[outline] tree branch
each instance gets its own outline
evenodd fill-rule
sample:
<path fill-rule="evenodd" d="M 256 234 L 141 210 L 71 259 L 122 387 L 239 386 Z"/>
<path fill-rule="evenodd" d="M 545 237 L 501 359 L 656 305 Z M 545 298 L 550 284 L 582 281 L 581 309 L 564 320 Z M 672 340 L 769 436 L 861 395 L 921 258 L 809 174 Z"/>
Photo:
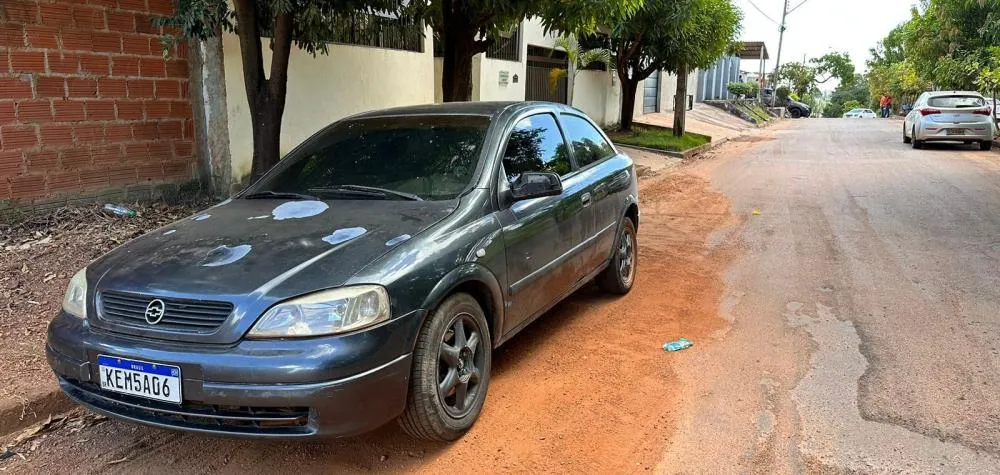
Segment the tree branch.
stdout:
<path fill-rule="evenodd" d="M 273 39 L 271 68 L 268 83 L 271 100 L 280 100 L 283 104 L 287 85 L 288 68 L 292 38 L 292 12 L 278 14 L 275 18 L 275 23 Z"/>
<path fill-rule="evenodd" d="M 259 93 L 265 80 L 262 59 L 260 31 L 256 16 L 255 0 L 234 0 L 234 6 L 237 17 L 237 32 L 240 42 L 245 86 L 252 112 L 257 106 L 255 98 Z"/>

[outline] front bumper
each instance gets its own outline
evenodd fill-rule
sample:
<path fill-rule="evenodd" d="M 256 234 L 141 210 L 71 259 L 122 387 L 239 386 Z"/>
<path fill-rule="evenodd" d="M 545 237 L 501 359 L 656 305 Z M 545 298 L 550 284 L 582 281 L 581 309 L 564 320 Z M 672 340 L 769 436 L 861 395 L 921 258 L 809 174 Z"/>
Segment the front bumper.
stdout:
<path fill-rule="evenodd" d="M 61 315 L 50 324 L 47 357 L 63 391 L 71 398 L 93 410 L 126 420 L 158 427 L 213 434 L 256 437 L 352 436 L 372 430 L 393 420 L 404 410 L 409 383 L 412 345 L 401 345 L 391 358 L 379 359 L 381 352 L 369 353 L 368 369 L 348 375 L 338 374 L 345 364 L 353 369 L 359 361 L 357 350 L 363 350 L 366 342 L 401 339 L 409 340 L 410 327 L 419 325 L 421 313 L 415 313 L 394 320 L 367 332 L 317 339 L 243 342 L 234 346 L 218 348 L 144 340 L 93 330 L 82 320 Z M 181 370 L 183 403 L 179 404 L 160 402 L 100 389 L 97 360 L 99 354 L 180 366 Z M 244 374 L 239 380 L 213 381 L 206 374 Z"/>

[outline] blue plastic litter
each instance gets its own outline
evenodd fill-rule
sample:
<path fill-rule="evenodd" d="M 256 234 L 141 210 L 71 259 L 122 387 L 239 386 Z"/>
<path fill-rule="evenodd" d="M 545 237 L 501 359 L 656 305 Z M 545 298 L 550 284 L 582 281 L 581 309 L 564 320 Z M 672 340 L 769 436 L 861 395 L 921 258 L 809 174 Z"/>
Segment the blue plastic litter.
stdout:
<path fill-rule="evenodd" d="M 666 343 L 662 346 L 664 350 L 670 352 L 674 352 L 682 350 L 693 346 L 693 343 L 683 337 L 678 340 Z"/>

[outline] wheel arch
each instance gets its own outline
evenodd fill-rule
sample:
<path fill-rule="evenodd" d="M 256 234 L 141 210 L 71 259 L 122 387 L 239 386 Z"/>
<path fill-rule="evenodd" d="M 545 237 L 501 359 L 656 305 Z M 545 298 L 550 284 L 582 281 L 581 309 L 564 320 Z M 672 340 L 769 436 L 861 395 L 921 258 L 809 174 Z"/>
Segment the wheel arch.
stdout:
<path fill-rule="evenodd" d="M 429 293 L 422 306 L 425 310 L 424 321 L 448 296 L 462 292 L 467 293 L 477 300 L 485 313 L 491 340 L 491 344 L 494 348 L 500 340 L 499 332 L 503 327 L 504 309 L 502 288 L 498 280 L 490 270 L 479 264 L 470 262 L 460 265 L 442 277 Z"/>

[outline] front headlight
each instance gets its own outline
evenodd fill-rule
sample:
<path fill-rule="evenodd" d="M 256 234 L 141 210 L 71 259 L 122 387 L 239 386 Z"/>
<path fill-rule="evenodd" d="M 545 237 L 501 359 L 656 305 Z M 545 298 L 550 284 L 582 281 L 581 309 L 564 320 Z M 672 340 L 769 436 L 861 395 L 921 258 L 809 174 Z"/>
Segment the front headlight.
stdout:
<path fill-rule="evenodd" d="M 86 268 L 82 268 L 71 279 L 64 297 L 62 308 L 66 313 L 86 320 L 86 297 L 87 293 Z"/>
<path fill-rule="evenodd" d="M 388 295 L 383 287 L 375 285 L 362 285 L 322 291 L 296 298 L 277 304 L 269 309 L 257 322 L 247 336 L 254 338 L 277 338 L 318 336 L 350 332 L 388 320 L 390 316 Z"/>

